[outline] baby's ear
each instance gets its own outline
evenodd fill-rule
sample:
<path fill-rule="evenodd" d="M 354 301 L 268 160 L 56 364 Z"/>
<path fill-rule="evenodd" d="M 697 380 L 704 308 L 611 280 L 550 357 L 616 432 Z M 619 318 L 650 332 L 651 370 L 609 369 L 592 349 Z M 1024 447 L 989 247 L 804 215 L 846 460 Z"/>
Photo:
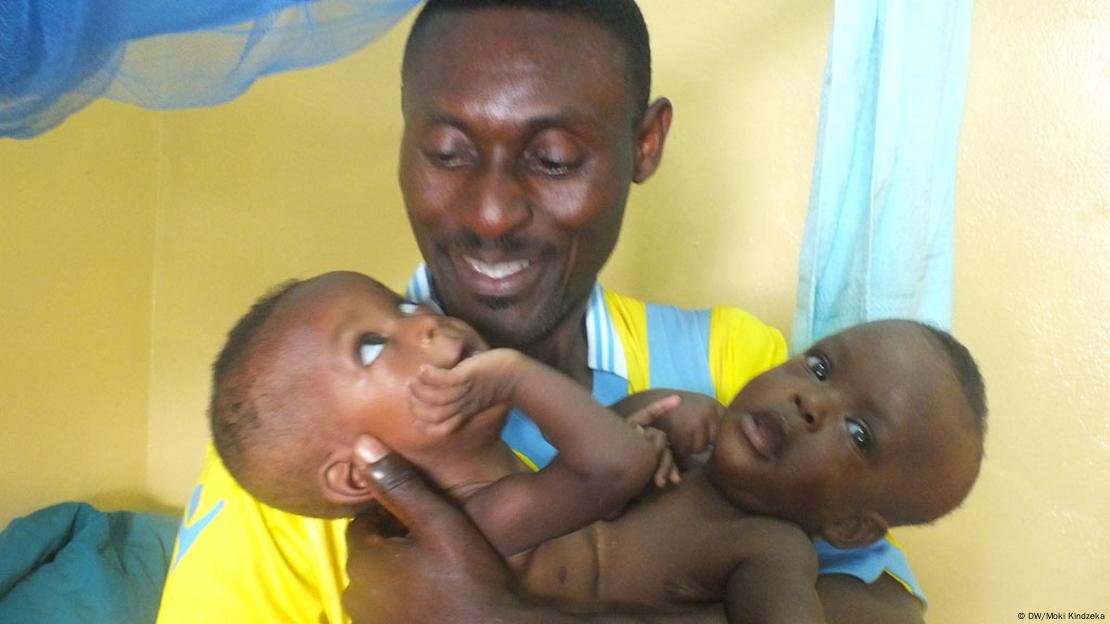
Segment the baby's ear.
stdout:
<path fill-rule="evenodd" d="M 322 473 L 323 489 L 325 498 L 331 503 L 355 507 L 361 507 L 375 498 L 361 470 L 357 469 L 352 452 L 348 449 L 332 451 L 325 462 Z"/>
<path fill-rule="evenodd" d="M 823 528 L 820 532 L 820 536 L 837 548 L 857 548 L 866 546 L 880 539 L 887 533 L 888 523 L 882 515 L 873 511 L 863 511 L 838 520 Z"/>

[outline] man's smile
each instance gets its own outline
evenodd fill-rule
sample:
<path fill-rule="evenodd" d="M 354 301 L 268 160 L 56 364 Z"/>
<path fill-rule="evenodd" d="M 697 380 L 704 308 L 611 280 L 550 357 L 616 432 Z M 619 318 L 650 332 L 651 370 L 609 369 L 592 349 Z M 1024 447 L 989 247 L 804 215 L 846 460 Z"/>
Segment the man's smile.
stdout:
<path fill-rule="evenodd" d="M 524 251 L 518 250 L 511 253 L 483 253 L 472 250 L 465 251 L 456 249 L 447 251 L 445 255 L 453 270 L 458 284 L 472 296 L 483 298 L 514 299 L 534 290 L 538 282 L 542 280 L 549 262 L 543 262 L 545 254 L 535 250 Z"/>
<path fill-rule="evenodd" d="M 467 263 L 477 272 L 484 276 L 497 280 L 503 279 L 519 273 L 530 266 L 532 260 L 526 259 L 497 262 L 486 262 L 470 256 L 464 256 L 463 259 Z"/>

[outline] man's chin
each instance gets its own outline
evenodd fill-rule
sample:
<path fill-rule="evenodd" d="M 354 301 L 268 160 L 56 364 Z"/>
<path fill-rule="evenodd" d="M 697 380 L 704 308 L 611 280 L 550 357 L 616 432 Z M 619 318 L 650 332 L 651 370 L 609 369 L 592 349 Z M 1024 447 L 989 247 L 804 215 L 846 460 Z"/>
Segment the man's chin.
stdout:
<path fill-rule="evenodd" d="M 513 298 L 507 297 L 477 297 L 478 305 L 496 313 L 500 313 L 512 309 L 517 303 Z"/>
<path fill-rule="evenodd" d="M 496 346 L 505 346 L 523 350 L 549 334 L 557 316 L 553 307 L 525 308 L 511 300 L 499 298 L 490 301 L 483 300 L 478 318 L 470 319 L 471 323 L 490 344 Z"/>

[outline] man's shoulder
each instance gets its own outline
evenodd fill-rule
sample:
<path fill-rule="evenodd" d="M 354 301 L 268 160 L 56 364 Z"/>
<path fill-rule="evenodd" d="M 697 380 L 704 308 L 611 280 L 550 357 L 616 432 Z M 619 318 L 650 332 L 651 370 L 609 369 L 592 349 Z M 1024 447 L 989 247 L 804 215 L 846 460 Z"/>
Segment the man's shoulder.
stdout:
<path fill-rule="evenodd" d="M 607 303 L 611 307 L 641 307 L 647 309 L 667 310 L 677 314 L 693 316 L 711 313 L 770 328 L 754 314 L 742 308 L 733 305 L 715 304 L 702 306 L 678 304 L 674 303 L 642 298 L 614 291 L 606 287 L 601 287 Z"/>
<path fill-rule="evenodd" d="M 262 504 L 239 486 L 223 466 L 210 444 L 203 468 L 184 513 L 163 597 L 159 622 L 205 621 L 209 615 L 227 612 L 234 621 L 316 621 L 323 612 L 333 617 L 341 614 L 338 597 L 346 580 L 342 575 L 345 552 L 345 521 L 328 521 L 288 514 Z M 197 602 L 197 596 L 206 596 L 206 601 Z"/>
<path fill-rule="evenodd" d="M 646 326 L 650 317 L 666 319 L 667 324 L 682 328 L 680 335 L 690 338 L 699 333 L 706 337 L 710 344 L 737 341 L 750 347 L 762 347 L 775 353 L 778 359 L 785 358 L 786 344 L 781 331 L 763 321 L 753 313 L 739 307 L 730 305 L 713 305 L 705 307 L 685 306 L 646 300 L 605 289 L 604 293 L 606 302 L 614 319 L 642 316 Z"/>
<path fill-rule="evenodd" d="M 650 302 L 606 290 L 603 295 L 614 327 L 621 337 L 629 367 L 629 385 L 634 390 L 665 386 L 689 390 L 713 396 L 726 405 L 743 385 L 753 377 L 786 359 L 786 343 L 781 332 L 749 312 L 736 307 L 723 305 L 704 308 L 686 307 Z"/>

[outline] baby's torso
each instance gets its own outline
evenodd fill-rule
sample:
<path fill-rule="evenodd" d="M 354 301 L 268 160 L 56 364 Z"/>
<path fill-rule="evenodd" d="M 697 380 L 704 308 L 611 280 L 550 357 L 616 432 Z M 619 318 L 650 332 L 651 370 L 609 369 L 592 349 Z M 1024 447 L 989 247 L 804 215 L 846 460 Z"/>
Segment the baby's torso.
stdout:
<path fill-rule="evenodd" d="M 510 558 L 510 562 L 527 591 L 537 596 L 554 598 L 582 605 L 582 610 L 615 604 L 662 610 L 680 610 L 698 603 L 722 601 L 728 576 L 745 552 L 746 525 L 767 520 L 750 516 L 730 505 L 715 492 L 700 471 L 686 474 L 682 483 L 665 491 L 653 492 L 633 503 L 623 515 L 612 521 L 599 521 L 586 528 Z"/>

